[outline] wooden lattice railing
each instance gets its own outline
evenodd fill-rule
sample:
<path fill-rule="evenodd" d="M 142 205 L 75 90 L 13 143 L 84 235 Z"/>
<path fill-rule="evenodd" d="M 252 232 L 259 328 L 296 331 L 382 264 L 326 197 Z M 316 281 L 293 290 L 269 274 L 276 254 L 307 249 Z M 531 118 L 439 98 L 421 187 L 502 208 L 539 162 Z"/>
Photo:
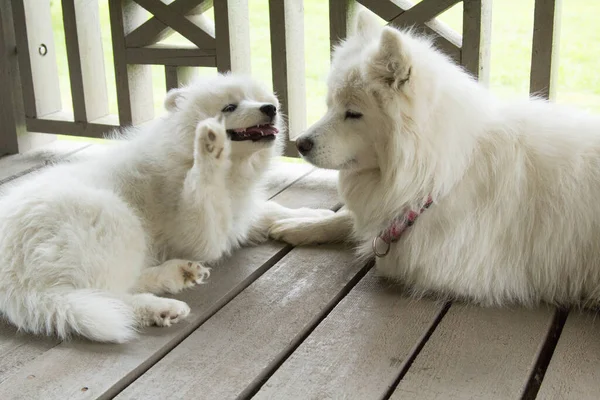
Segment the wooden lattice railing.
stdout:
<path fill-rule="evenodd" d="M 0 155 L 26 150 L 40 142 L 38 132 L 99 138 L 118 125 L 142 124 L 154 118 L 152 82 L 150 65 L 163 65 L 167 89 L 184 84 L 193 78 L 197 67 L 214 67 L 221 71 L 250 72 L 248 0 L 109 0 L 118 111 L 118 116 L 109 114 L 104 58 L 102 52 L 98 0 L 62 0 L 62 5 L 73 112 L 65 113 L 62 106 L 50 13 L 50 0 L 0 0 L 0 147 Z M 403 27 L 412 26 L 436 37 L 436 44 L 483 82 L 489 79 L 491 27 L 491 0 L 424 0 L 415 5 L 407 0 L 329 0 L 330 38 L 332 45 L 345 36 L 353 13 L 359 3 L 393 25 Z M 304 130 L 306 123 L 306 102 L 303 0 L 269 0 L 273 87 L 280 97 L 292 137 Z M 552 94 L 556 65 L 559 6 L 561 0 L 536 0 L 530 91 L 549 98 Z M 463 35 L 458 34 L 434 18 L 461 1 L 463 5 Z M 186 47 L 158 44 L 175 30 L 194 45 Z M 286 155 L 296 155 L 292 142 L 288 140 Z M 214 22 L 203 14 L 214 7 Z M 148 20 L 144 17 L 146 11 L 154 16 Z"/>

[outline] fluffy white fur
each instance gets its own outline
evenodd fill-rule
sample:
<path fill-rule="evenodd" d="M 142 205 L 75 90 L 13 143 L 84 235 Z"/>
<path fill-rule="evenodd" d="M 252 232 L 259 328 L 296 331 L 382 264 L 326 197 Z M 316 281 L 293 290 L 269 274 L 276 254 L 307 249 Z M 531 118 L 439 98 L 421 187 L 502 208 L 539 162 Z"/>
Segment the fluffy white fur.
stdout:
<path fill-rule="evenodd" d="M 168 326 L 186 317 L 191 310 L 185 302 L 154 296 L 160 293 L 174 293 L 203 282 L 210 273 L 203 263 L 214 262 L 244 243 L 265 241 L 271 223 L 282 218 L 329 215 L 332 211 L 303 209 L 289 210 L 266 200 L 261 186 L 271 161 L 279 152 L 281 140 L 233 142 L 224 129 L 241 128 L 272 122 L 278 126 L 281 118 L 277 114 L 273 120 L 259 108 L 267 104 L 278 105 L 276 96 L 247 77 L 218 76 L 169 93 L 165 102 L 168 113 L 148 127 L 128 132 L 128 138 L 110 147 L 104 154 L 50 168 L 10 190 L 0 200 L 0 311 L 20 329 L 37 334 L 55 334 L 62 338 L 77 333 L 95 341 L 123 342 L 133 338 L 137 329 L 149 325 Z M 238 105 L 235 111 L 220 113 L 227 104 Z"/>
<path fill-rule="evenodd" d="M 327 114 L 298 139 L 299 146 L 313 145 L 304 158 L 316 166 L 340 170 L 339 189 L 348 210 L 324 219 L 293 219 L 278 221 L 271 231 L 271 236 L 297 244 L 347 239 L 352 231 L 362 255 L 372 256 L 371 241 L 395 219 L 410 209 L 419 209 L 430 194 L 435 202 L 397 242 L 392 244 L 389 255 L 376 259 L 376 267 L 381 273 L 410 285 L 417 294 L 429 292 L 471 300 L 486 305 L 554 303 L 581 306 L 597 304 L 600 299 L 600 119 L 576 110 L 534 99 L 520 102 L 500 101 L 431 45 L 427 39 L 388 27 L 380 27 L 365 11 L 359 15 L 358 30 L 335 50 L 328 86 Z M 346 118 L 347 111 L 363 114 L 361 118 Z"/>

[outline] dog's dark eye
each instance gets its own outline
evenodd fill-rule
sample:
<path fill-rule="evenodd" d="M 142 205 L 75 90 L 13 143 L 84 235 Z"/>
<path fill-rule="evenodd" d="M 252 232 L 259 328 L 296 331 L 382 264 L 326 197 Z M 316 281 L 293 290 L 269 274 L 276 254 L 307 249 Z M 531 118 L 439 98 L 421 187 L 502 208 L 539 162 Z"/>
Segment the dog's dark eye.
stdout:
<path fill-rule="evenodd" d="M 237 105 L 235 104 L 228 104 L 228 105 L 224 107 L 221 111 L 224 112 L 232 112 L 236 110 L 237 109 Z"/>
<path fill-rule="evenodd" d="M 362 117 L 363 115 L 363 114 L 356 112 L 351 111 L 347 110 L 345 114 L 345 119 L 358 119 Z"/>

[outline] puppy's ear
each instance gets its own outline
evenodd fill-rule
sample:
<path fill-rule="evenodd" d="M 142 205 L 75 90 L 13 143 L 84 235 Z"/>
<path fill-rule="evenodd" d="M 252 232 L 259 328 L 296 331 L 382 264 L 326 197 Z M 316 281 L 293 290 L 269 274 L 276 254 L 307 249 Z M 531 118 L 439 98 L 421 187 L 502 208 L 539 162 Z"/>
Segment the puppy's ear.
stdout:
<path fill-rule="evenodd" d="M 359 8 L 356 14 L 354 25 L 354 34 L 362 37 L 368 39 L 376 37 L 382 30 L 382 26 L 374 15 L 367 9 L 361 6 L 358 6 Z"/>
<path fill-rule="evenodd" d="M 381 34 L 379 46 L 372 63 L 369 72 L 374 78 L 389 86 L 393 89 L 399 89 L 410 79 L 411 71 L 411 59 L 410 52 L 400 33 L 396 29 L 385 27 Z"/>
<path fill-rule="evenodd" d="M 179 88 L 175 89 L 171 89 L 167 94 L 165 99 L 164 104 L 165 109 L 169 112 L 173 112 L 180 108 L 182 102 L 185 98 L 186 92 L 187 92 L 186 88 Z"/>

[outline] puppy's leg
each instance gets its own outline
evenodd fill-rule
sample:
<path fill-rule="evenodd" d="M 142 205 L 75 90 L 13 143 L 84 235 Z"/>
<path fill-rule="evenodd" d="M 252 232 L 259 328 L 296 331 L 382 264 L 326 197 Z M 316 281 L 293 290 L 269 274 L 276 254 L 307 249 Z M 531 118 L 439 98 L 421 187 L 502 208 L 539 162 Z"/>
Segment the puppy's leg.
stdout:
<path fill-rule="evenodd" d="M 276 221 L 271 226 L 269 232 L 269 236 L 274 239 L 283 241 L 296 246 L 301 245 L 330 243 L 350 241 L 353 229 L 353 218 L 349 211 L 342 209 L 336 213 L 320 218 L 289 218 Z"/>
<path fill-rule="evenodd" d="M 219 258 L 228 245 L 225 237 L 231 226 L 232 220 L 229 190 L 227 186 L 227 177 L 231 167 L 230 154 L 230 143 L 223 123 L 214 119 L 208 119 L 199 124 L 196 131 L 194 153 L 194 162 L 185 179 L 179 204 L 179 211 L 177 216 L 175 234 L 170 243 L 177 253 L 189 254 L 191 249 L 205 260 L 209 260 Z M 201 235 L 197 236 L 198 226 L 202 227 Z M 185 227 L 190 227 L 188 232 Z"/>
<path fill-rule="evenodd" d="M 159 297 L 149 293 L 143 293 L 144 294 L 122 295 L 123 300 L 132 307 L 137 327 L 144 327 L 153 325 L 168 327 L 186 318 L 190 312 L 190 307 L 184 302 L 178 300 Z"/>
<path fill-rule="evenodd" d="M 156 294 L 165 293 L 177 293 L 186 288 L 190 288 L 197 285 L 205 283 L 205 280 L 209 278 L 210 274 L 210 269 L 199 263 L 185 260 L 174 259 L 166 262 L 159 266 L 144 269 L 141 275 L 136 288 L 136 292 L 147 292 Z"/>

